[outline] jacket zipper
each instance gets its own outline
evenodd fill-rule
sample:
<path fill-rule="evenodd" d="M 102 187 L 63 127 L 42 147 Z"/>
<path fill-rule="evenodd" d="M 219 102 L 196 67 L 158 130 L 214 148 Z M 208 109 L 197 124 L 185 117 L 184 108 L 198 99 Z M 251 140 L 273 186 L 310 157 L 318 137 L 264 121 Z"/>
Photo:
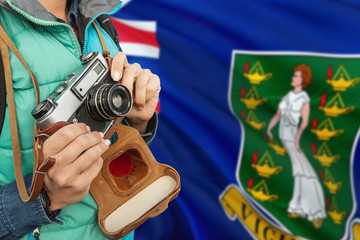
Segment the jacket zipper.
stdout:
<path fill-rule="evenodd" d="M 6 0 L 9 5 L 17 12 L 22 16 L 31 22 L 41 26 L 64 26 L 66 29 L 70 37 L 70 39 L 73 44 L 75 48 L 77 54 L 79 58 L 81 54 L 81 48 L 75 33 L 73 29 L 68 25 L 63 23 L 53 22 L 49 21 L 41 20 L 30 15 L 26 13 L 12 4 L 10 0 Z"/>
<path fill-rule="evenodd" d="M 70 36 L 70 38 L 72 42 L 75 47 L 76 53 L 77 53 L 79 57 L 83 52 L 87 43 L 87 35 L 88 29 L 91 24 L 94 20 L 100 16 L 105 14 L 110 15 L 115 13 L 119 10 L 122 5 L 122 1 L 118 2 L 120 3 L 111 11 L 110 12 L 97 14 L 87 25 L 85 29 L 84 36 L 84 42 L 83 49 L 81 49 L 79 42 L 73 29 L 68 25 L 63 23 L 53 22 L 38 19 L 24 12 L 11 3 L 11 0 L 6 0 L 9 5 L 17 12 L 28 20 L 36 24 L 44 26 L 62 26 L 66 27 Z"/>
<path fill-rule="evenodd" d="M 39 236 L 40 236 L 39 228 L 35 228 L 37 229 L 34 229 L 32 233 L 29 234 L 28 240 L 40 240 Z"/>
<path fill-rule="evenodd" d="M 63 23 L 53 22 L 38 19 L 24 12 L 23 11 L 12 4 L 11 0 L 6 0 L 6 1 L 9 5 L 13 9 L 29 21 L 41 26 L 63 26 L 68 29 L 67 30 L 70 36 L 70 40 L 71 40 L 75 48 L 76 53 L 80 56 L 84 50 L 87 43 L 87 32 L 89 27 L 94 20 L 100 16 L 105 14 L 109 15 L 113 14 L 119 10 L 122 4 L 121 0 L 118 5 L 111 11 L 107 13 L 101 13 L 96 15 L 87 25 L 85 29 L 84 44 L 82 51 L 79 42 L 77 38 L 74 30 L 68 25 Z M 39 228 L 36 228 L 33 232 L 32 234 L 35 239 L 38 240 L 40 235 Z"/>
<path fill-rule="evenodd" d="M 36 228 L 33 233 L 34 238 L 37 240 L 39 240 L 40 233 L 38 228 Z"/>

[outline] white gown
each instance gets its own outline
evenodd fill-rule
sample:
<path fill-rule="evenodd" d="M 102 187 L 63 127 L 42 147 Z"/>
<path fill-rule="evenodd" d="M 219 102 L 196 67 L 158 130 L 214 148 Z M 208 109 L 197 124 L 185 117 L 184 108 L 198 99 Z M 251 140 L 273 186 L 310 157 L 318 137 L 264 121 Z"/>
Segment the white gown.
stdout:
<path fill-rule="evenodd" d="M 304 91 L 297 93 L 290 91 L 285 96 L 280 103 L 278 107 L 281 113 L 279 131 L 280 138 L 291 160 L 292 166 L 292 174 L 294 177 L 294 184 L 293 195 L 288 208 L 288 213 L 295 213 L 308 218 L 309 222 L 313 220 L 326 217 L 323 191 L 317 176 L 314 170 L 303 152 L 298 152 L 295 147 L 295 140 L 298 129 L 298 126 L 301 115 L 301 110 L 304 104 L 310 101 L 308 94 Z"/>

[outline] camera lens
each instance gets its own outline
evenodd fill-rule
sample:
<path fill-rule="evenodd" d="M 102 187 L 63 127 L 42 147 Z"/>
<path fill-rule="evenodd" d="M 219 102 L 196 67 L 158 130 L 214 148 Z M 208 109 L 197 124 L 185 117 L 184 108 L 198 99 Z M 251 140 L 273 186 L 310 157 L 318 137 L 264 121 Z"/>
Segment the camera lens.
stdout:
<path fill-rule="evenodd" d="M 116 83 L 117 84 L 105 84 L 96 86 L 90 91 L 88 100 L 87 101 L 88 110 L 95 119 L 102 121 L 106 121 L 111 120 L 117 117 L 121 117 L 126 115 L 131 109 L 132 105 L 132 98 L 130 93 L 128 89 L 124 86 Z"/>
<path fill-rule="evenodd" d="M 116 93 L 116 94 L 113 95 L 112 100 L 113 103 L 116 108 L 120 108 L 122 106 L 123 102 L 121 95 Z"/>

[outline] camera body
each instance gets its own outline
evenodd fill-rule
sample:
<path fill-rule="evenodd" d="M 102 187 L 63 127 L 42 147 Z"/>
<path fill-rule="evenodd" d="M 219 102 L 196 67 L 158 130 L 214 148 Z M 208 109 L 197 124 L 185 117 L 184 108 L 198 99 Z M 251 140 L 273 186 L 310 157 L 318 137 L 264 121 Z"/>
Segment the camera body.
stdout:
<path fill-rule="evenodd" d="M 40 103 L 32 110 L 32 114 L 36 121 L 37 126 L 41 129 L 46 129 L 55 123 L 63 121 L 71 123 L 81 122 L 86 124 L 94 131 L 106 133 L 109 129 L 116 118 L 125 116 L 132 109 L 132 97 L 128 89 L 124 86 L 115 82 L 111 79 L 109 68 L 107 62 L 100 53 L 90 52 L 79 57 L 83 65 L 74 71 L 74 73 L 68 75 L 67 79 L 59 85 L 59 87 L 45 100 Z"/>

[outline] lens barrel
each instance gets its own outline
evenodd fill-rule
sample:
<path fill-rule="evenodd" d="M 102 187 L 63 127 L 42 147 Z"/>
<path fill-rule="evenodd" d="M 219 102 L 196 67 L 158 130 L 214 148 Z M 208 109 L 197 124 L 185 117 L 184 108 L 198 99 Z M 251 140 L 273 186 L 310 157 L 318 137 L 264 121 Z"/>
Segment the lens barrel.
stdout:
<path fill-rule="evenodd" d="M 120 84 L 116 83 L 117 84 L 101 84 L 94 87 L 90 92 L 87 101 L 87 106 L 90 113 L 94 118 L 100 121 L 106 121 L 111 120 L 117 117 L 121 117 L 126 115 L 131 109 L 132 105 L 132 97 L 128 89 L 124 86 Z"/>

